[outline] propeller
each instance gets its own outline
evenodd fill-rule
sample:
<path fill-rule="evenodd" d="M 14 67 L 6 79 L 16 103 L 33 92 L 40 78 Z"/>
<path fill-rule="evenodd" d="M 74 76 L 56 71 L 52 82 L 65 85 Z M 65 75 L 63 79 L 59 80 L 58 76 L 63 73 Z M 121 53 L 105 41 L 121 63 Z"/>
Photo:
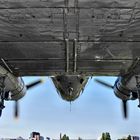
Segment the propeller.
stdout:
<path fill-rule="evenodd" d="M 127 119 L 128 113 L 127 100 L 122 100 L 123 113 L 125 119 L 126 117 Z"/>
<path fill-rule="evenodd" d="M 94 80 L 101 85 L 105 86 L 105 87 L 113 89 L 115 87 L 110 84 L 101 80 L 97 79 Z"/>
<path fill-rule="evenodd" d="M 27 85 L 26 86 L 27 90 L 28 90 L 39 84 L 43 82 L 42 80 L 38 80 L 36 81 L 31 83 Z"/>
<path fill-rule="evenodd" d="M 16 120 L 19 116 L 19 101 L 15 101 L 14 110 L 14 118 L 16 118 Z M 36 81 L 31 83 L 27 85 L 26 86 L 27 90 L 28 90 L 34 87 L 43 82 L 42 80 L 38 80 Z"/>
<path fill-rule="evenodd" d="M 128 116 L 128 111 L 127 100 L 122 100 L 122 109 L 125 120 Z M 113 89 L 114 87 L 114 86 L 104 81 L 97 79 L 94 80 L 101 85 L 102 85 L 108 88 Z"/>
<path fill-rule="evenodd" d="M 15 101 L 15 104 L 14 109 L 15 107 L 14 112 L 14 117 L 17 119 L 19 115 L 19 102 L 17 101 Z"/>

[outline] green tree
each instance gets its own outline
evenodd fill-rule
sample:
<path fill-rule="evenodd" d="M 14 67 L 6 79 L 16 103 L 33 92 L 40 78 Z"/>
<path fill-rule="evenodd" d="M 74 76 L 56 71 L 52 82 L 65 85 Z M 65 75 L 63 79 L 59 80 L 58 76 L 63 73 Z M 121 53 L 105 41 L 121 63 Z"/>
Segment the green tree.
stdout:
<path fill-rule="evenodd" d="M 110 133 L 107 132 L 106 135 L 106 140 L 111 140 Z"/>
<path fill-rule="evenodd" d="M 131 140 L 131 135 L 128 135 L 127 140 Z"/>
<path fill-rule="evenodd" d="M 105 133 L 102 133 L 102 135 L 101 140 L 105 140 Z"/>
<path fill-rule="evenodd" d="M 62 140 L 69 140 L 69 137 L 67 136 L 66 135 L 65 133 L 61 139 Z"/>
<path fill-rule="evenodd" d="M 110 133 L 106 132 L 107 133 L 102 133 L 102 135 L 101 140 L 111 140 Z"/>
<path fill-rule="evenodd" d="M 80 137 L 78 137 L 78 140 L 82 140 L 82 138 Z"/>

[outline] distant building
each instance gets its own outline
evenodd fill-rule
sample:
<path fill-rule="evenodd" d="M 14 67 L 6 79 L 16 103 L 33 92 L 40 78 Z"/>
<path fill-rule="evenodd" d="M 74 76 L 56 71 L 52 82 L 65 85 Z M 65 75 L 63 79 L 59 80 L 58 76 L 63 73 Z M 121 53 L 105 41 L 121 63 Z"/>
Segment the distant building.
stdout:
<path fill-rule="evenodd" d="M 42 136 L 40 136 L 40 140 L 44 140 L 44 137 Z"/>
<path fill-rule="evenodd" d="M 28 140 L 21 137 L 19 137 L 17 138 L 1 138 L 0 140 Z"/>
<path fill-rule="evenodd" d="M 32 132 L 30 135 L 30 136 L 29 140 L 44 140 L 44 137 L 39 134 L 41 133 L 37 132 Z"/>
<path fill-rule="evenodd" d="M 50 140 L 50 137 L 46 137 L 46 140 Z"/>
<path fill-rule="evenodd" d="M 17 140 L 26 140 L 20 136 L 17 138 L 15 139 Z"/>
<path fill-rule="evenodd" d="M 40 140 L 40 133 L 38 132 L 33 132 L 30 134 L 30 138 L 28 139 L 33 140 Z"/>
<path fill-rule="evenodd" d="M 11 138 L 4 138 L 1 140 L 15 140 L 17 139 Z"/>
<path fill-rule="evenodd" d="M 132 136 L 132 140 L 140 140 L 138 136 Z"/>

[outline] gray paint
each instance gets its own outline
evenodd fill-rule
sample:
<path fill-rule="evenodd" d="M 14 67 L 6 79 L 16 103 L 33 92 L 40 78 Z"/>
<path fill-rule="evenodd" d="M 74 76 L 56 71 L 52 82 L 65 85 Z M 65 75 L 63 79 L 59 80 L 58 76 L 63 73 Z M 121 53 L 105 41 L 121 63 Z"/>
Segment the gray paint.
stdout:
<path fill-rule="evenodd" d="M 135 0 L 108 0 L 104 1 L 100 0 L 71 0 L 67 1 L 59 0 L 25 0 L 27 1 L 19 0 L 0 0 L 0 57 L 4 59 L 12 70 L 17 76 L 46 75 L 59 75 L 63 74 L 82 75 L 123 75 L 132 64 L 135 59 L 139 57 L 140 51 L 140 2 Z M 69 39 L 69 69 L 67 73 L 66 69 L 67 62 L 66 59 L 66 50 L 65 39 Z M 77 51 L 76 64 L 74 55 L 75 51 L 74 40 L 77 39 L 76 46 Z M 76 65 L 76 71 L 74 71 L 74 66 Z"/>

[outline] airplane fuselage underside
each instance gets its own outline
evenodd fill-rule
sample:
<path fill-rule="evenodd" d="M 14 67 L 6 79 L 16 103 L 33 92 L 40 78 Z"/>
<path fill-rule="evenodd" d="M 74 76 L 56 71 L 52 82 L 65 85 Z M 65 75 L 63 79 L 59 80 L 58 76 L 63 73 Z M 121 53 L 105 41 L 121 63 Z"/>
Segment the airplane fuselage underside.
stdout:
<path fill-rule="evenodd" d="M 139 57 L 140 47 L 140 2 L 133 0 L 109 0 L 105 1 L 101 0 L 49 0 L 45 1 L 35 0 L 28 0 L 24 1 L 20 0 L 0 0 L 0 57 L 4 59 L 13 73 L 18 76 L 38 76 L 77 75 L 84 75 L 88 76 L 95 75 L 105 75 L 114 76 L 123 75 L 132 64 L 135 59 Z M 4 65 L 2 61 L 0 61 L 0 65 Z"/>

